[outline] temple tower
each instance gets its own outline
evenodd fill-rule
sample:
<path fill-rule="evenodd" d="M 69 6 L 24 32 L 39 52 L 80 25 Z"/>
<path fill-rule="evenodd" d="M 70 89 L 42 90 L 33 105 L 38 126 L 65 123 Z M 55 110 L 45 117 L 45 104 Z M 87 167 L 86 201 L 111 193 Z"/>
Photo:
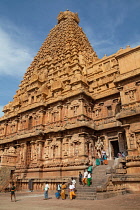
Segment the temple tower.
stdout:
<path fill-rule="evenodd" d="M 27 169 L 26 178 L 36 178 L 40 177 L 45 178 L 51 176 L 65 176 L 78 175 L 78 171 L 86 168 L 88 163 L 92 160 L 94 152 L 94 124 L 92 119 L 91 112 L 87 111 L 92 109 L 93 104 L 93 100 L 88 90 L 89 86 L 86 78 L 88 66 L 99 59 L 90 44 L 86 36 L 78 24 L 79 20 L 78 15 L 69 11 L 65 11 L 58 14 L 58 24 L 53 28 L 41 47 L 30 66 L 27 70 L 14 98 L 14 100 L 4 107 L 4 115 L 3 119 L 5 127 L 4 134 L 10 146 L 15 148 L 15 155 L 12 161 L 12 165 L 16 167 L 16 173 L 20 175 L 20 170 Z M 4 156 L 0 165 L 10 165 L 6 161 L 6 156 Z"/>

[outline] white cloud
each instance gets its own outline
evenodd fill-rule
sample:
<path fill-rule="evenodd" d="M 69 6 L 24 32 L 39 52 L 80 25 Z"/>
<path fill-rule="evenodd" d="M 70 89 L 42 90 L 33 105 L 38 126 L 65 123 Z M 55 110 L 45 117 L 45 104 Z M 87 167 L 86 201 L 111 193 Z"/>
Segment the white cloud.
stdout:
<path fill-rule="evenodd" d="M 6 21 L 1 23 L 0 24 L 0 41 L 1 45 L 0 56 L 0 75 L 6 75 L 23 76 L 23 73 L 25 73 L 26 69 L 30 64 L 33 58 L 33 53 L 31 49 L 25 42 L 25 36 L 23 33 L 22 29 L 18 28 L 11 23 L 10 23 Z"/>
<path fill-rule="evenodd" d="M 1 111 L 3 110 L 3 106 L 0 106 L 0 117 L 1 117 L 5 114 Z"/>

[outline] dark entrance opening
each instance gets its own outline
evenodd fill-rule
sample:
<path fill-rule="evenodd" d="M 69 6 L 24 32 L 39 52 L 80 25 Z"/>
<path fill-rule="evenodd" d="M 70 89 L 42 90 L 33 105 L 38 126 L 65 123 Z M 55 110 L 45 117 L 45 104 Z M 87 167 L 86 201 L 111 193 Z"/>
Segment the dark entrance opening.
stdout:
<path fill-rule="evenodd" d="M 117 154 L 119 153 L 119 147 L 118 140 L 113 140 L 115 141 L 110 141 L 111 149 L 111 157 L 115 158 L 116 156 L 117 158 Z"/>

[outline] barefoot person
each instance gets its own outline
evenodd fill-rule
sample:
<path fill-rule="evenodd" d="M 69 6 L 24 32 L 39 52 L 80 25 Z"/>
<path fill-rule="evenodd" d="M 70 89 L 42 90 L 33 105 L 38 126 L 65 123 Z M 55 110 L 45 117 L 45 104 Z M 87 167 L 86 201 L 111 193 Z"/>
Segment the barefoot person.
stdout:
<path fill-rule="evenodd" d="M 67 186 L 66 186 L 64 182 L 61 187 L 61 196 L 62 200 L 65 200 L 66 198 L 66 190 L 65 190 Z"/>
<path fill-rule="evenodd" d="M 88 173 L 86 169 L 85 169 L 83 177 L 83 181 L 82 179 L 83 183 L 83 185 L 84 187 L 87 183 L 87 179 Z"/>
<path fill-rule="evenodd" d="M 48 194 L 49 186 L 46 182 L 44 190 L 44 200 L 47 200 L 48 198 Z"/>
<path fill-rule="evenodd" d="M 15 183 L 12 183 L 11 192 L 11 202 L 14 195 L 14 200 L 16 203 L 16 199 L 15 192 L 16 188 L 14 184 Z"/>
<path fill-rule="evenodd" d="M 82 178 L 83 176 L 81 172 L 79 172 L 79 184 L 82 185 Z"/>
<path fill-rule="evenodd" d="M 92 173 L 88 172 L 87 180 L 87 184 L 90 188 L 91 182 L 91 174 Z"/>
<path fill-rule="evenodd" d="M 75 188 L 73 184 L 72 185 L 72 181 L 70 185 L 69 184 L 69 188 L 70 198 L 71 200 L 76 197 L 75 190 Z"/>

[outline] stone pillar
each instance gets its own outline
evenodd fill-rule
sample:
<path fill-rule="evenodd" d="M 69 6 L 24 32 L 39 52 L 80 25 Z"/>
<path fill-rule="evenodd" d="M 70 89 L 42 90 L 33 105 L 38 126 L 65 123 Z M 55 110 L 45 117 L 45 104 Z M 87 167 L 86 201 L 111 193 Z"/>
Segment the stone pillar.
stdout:
<path fill-rule="evenodd" d="M 79 109 L 79 114 L 83 114 L 84 113 L 83 102 L 84 100 L 81 95 L 81 98 L 79 100 L 80 104 Z"/>
<path fill-rule="evenodd" d="M 84 133 L 80 133 L 79 136 L 81 143 L 81 149 L 80 154 L 81 156 L 85 156 L 86 154 L 85 141 L 86 134 Z"/>
<path fill-rule="evenodd" d="M 42 152 L 44 141 L 45 140 L 37 140 L 37 145 L 38 149 L 37 156 L 37 160 L 42 160 Z"/>
<path fill-rule="evenodd" d="M 38 117 L 40 117 L 39 121 L 39 125 L 41 125 L 45 122 L 43 122 L 44 120 L 44 116 L 45 110 L 41 109 L 43 110 L 38 111 L 40 112 L 40 116 Z"/>
<path fill-rule="evenodd" d="M 105 133 L 103 136 L 103 145 L 104 149 L 106 152 L 107 156 L 109 156 L 110 154 L 110 157 L 109 157 L 111 160 L 111 155 L 109 141 L 108 142 L 108 137 Z"/>
<path fill-rule="evenodd" d="M 124 127 L 126 135 L 126 137 L 128 152 L 130 150 L 130 146 L 129 135 L 129 131 L 130 125 L 128 124 L 126 124 L 121 127 Z"/>
<path fill-rule="evenodd" d="M 136 141 L 135 134 L 130 132 L 130 125 L 128 124 L 123 126 L 126 132 L 126 136 L 128 149 L 128 156 L 126 156 L 126 160 L 127 172 L 129 174 L 140 174 L 140 157 L 137 152 Z"/>
<path fill-rule="evenodd" d="M 16 145 L 16 150 L 17 158 L 16 163 L 19 164 L 20 164 L 20 157 L 19 159 L 20 155 L 20 144 L 16 144 L 15 147 Z"/>
<path fill-rule="evenodd" d="M 32 141 L 30 142 L 31 146 L 31 161 L 33 161 L 34 157 L 33 158 L 34 154 L 34 149 L 35 141 Z"/>
<path fill-rule="evenodd" d="M 125 143 L 125 141 L 123 137 L 123 132 L 118 132 L 118 137 L 119 147 L 119 151 L 122 152 L 126 152 Z"/>
<path fill-rule="evenodd" d="M 92 143 L 90 139 L 89 146 L 89 162 L 92 163 L 93 155 L 93 141 Z"/>
<path fill-rule="evenodd" d="M 132 134 L 130 130 L 130 126 L 131 125 L 127 124 L 122 126 L 124 127 L 126 134 L 127 145 L 128 151 L 128 155 L 137 155 L 136 140 L 135 135 L 133 132 Z"/>
<path fill-rule="evenodd" d="M 58 145 L 58 152 L 57 150 L 58 154 L 57 152 L 57 157 L 61 159 L 62 157 L 62 139 L 64 138 L 60 137 L 58 137 L 56 138 Z"/>
<path fill-rule="evenodd" d="M 7 122 L 3 125 L 5 125 L 5 129 L 4 134 L 6 137 L 7 133 L 7 129 L 8 123 Z"/>
<path fill-rule="evenodd" d="M 68 102 L 67 102 L 67 117 L 70 118 L 71 116 L 71 115 L 70 112 L 71 114 L 70 105 L 72 103 Z"/>
<path fill-rule="evenodd" d="M 21 150 L 20 154 L 21 164 L 22 165 L 24 166 L 26 163 L 26 157 L 27 147 L 26 143 L 21 143 Z"/>
<path fill-rule="evenodd" d="M 15 132 L 19 131 L 18 130 L 18 127 L 19 119 L 14 120 L 16 121 L 16 127 Z"/>

